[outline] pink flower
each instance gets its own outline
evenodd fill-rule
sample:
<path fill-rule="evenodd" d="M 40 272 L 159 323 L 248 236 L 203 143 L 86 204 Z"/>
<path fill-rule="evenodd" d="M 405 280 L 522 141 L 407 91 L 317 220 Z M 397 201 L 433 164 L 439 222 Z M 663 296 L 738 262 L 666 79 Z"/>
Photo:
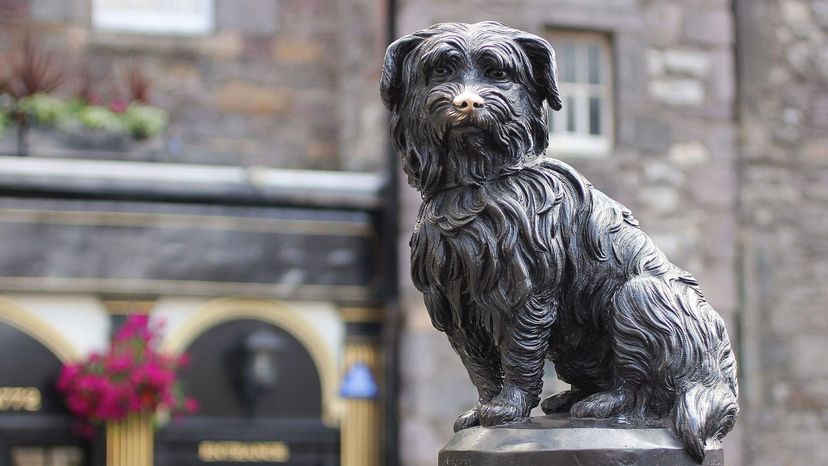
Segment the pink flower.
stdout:
<path fill-rule="evenodd" d="M 127 109 L 129 105 L 129 102 L 122 100 L 114 100 L 110 102 L 110 110 L 115 113 L 124 113 Z"/>
<path fill-rule="evenodd" d="M 187 397 L 184 402 L 184 410 L 189 414 L 193 414 L 197 412 L 199 408 L 199 404 L 197 400 L 193 398 Z"/>
<path fill-rule="evenodd" d="M 115 374 L 120 374 L 125 372 L 132 366 L 132 362 L 130 358 L 122 355 L 123 356 L 114 356 L 108 359 L 105 364 L 108 371 Z"/>
<path fill-rule="evenodd" d="M 87 426 L 108 421 L 118 421 L 131 413 L 147 410 L 153 411 L 161 407 L 177 412 L 194 412 L 198 406 L 195 401 L 183 397 L 176 382 L 176 374 L 180 367 L 188 361 L 186 355 L 173 356 L 160 353 L 154 348 L 153 342 L 161 328 L 160 324 L 149 325 L 149 318 L 145 315 L 131 315 L 115 335 L 108 351 L 103 355 L 94 353 L 82 364 L 67 364 L 62 369 L 56 385 L 66 399 L 67 408 Z"/>
<path fill-rule="evenodd" d="M 145 368 L 145 372 L 146 382 L 151 386 L 162 388 L 171 384 L 175 377 L 175 374 L 170 371 L 164 369 L 158 365 L 150 362 Z"/>
<path fill-rule="evenodd" d="M 116 333 L 114 339 L 115 344 L 122 343 L 128 340 L 135 338 L 141 339 L 145 342 L 149 340 L 151 335 L 148 328 L 149 320 L 149 316 L 145 314 L 131 314 L 126 321 Z"/>
<path fill-rule="evenodd" d="M 81 368 L 80 364 L 68 364 L 63 366 L 57 382 L 57 387 L 59 391 L 64 392 L 71 386 L 74 382 L 81 372 Z"/>

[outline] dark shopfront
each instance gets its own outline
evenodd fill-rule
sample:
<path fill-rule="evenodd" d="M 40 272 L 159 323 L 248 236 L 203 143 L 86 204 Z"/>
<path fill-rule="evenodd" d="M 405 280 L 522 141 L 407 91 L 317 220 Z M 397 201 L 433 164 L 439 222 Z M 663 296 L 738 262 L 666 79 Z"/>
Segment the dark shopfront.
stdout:
<path fill-rule="evenodd" d="M 156 165 L 125 162 L 95 162 L 96 173 L 76 175 L 50 169 L 49 160 L 9 159 L 0 181 L 0 232 L 14 250 L 0 256 L 0 401 L 0 464 L 18 466 L 65 466 L 105 464 L 107 445 L 129 445 L 130 430 L 102 429 L 93 441 L 78 437 L 54 385 L 62 361 L 73 361 L 105 345 L 109 334 L 132 312 L 145 313 L 166 323 L 161 348 L 170 353 L 188 352 L 191 362 L 179 375 L 201 407 L 197 414 L 163 422 L 155 432 L 152 463 L 159 466 L 211 464 L 378 465 L 381 446 L 380 397 L 340 398 L 339 391 L 343 376 L 354 366 L 365 367 L 377 386 L 382 387 L 389 369 L 382 362 L 379 340 L 384 290 L 381 235 L 383 222 L 379 180 L 371 175 L 342 175 L 336 185 L 320 188 L 311 172 L 291 172 L 291 186 L 214 181 L 242 168 L 216 167 L 201 179 L 185 178 L 173 184 L 160 180 L 136 182 L 109 174 L 160 170 Z M 272 171 L 273 179 L 284 179 L 284 172 Z"/>

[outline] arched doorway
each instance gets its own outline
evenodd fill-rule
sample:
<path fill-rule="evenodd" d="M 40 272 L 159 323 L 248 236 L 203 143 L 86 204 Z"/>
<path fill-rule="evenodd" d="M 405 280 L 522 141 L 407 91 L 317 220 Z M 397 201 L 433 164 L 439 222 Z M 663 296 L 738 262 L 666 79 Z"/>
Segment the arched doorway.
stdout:
<path fill-rule="evenodd" d="M 339 464 L 339 430 L 326 423 L 325 378 L 320 368 L 327 363 L 319 348 L 309 348 L 306 344 L 312 337 L 300 323 L 285 317 L 286 308 L 265 310 L 254 301 L 240 306 L 209 307 L 198 314 L 189 325 L 185 325 L 165 346 L 174 352 L 187 351 L 192 363 L 181 371 L 180 377 L 187 390 L 201 405 L 198 414 L 174 421 L 159 431 L 156 446 L 156 462 L 157 466 L 192 464 L 283 464 L 333 466 Z"/>
<path fill-rule="evenodd" d="M 76 435 L 72 427 L 73 419 L 66 409 L 54 386 L 64 359 L 74 359 L 75 354 L 65 340 L 47 325 L 21 310 L 2 305 L 0 309 L 0 372 L 0 464 L 15 466 L 81 466 L 93 464 L 91 446 L 86 440 Z"/>

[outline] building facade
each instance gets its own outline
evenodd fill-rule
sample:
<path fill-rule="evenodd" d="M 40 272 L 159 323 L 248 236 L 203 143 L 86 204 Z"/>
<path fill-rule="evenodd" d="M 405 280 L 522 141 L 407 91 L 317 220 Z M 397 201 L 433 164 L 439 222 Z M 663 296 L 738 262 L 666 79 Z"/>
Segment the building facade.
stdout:
<path fill-rule="evenodd" d="M 104 348 L 126 313 L 146 313 L 165 323 L 163 350 L 191 353 L 193 365 L 181 374 L 203 406 L 200 414 L 168 423 L 155 434 L 155 464 L 229 463 L 247 458 L 254 447 L 273 452 L 270 460 L 287 464 L 430 465 L 451 434 L 453 419 L 475 400 L 474 391 L 446 338 L 432 328 L 421 299 L 408 280 L 408 239 L 420 197 L 400 177 L 387 145 L 387 121 L 377 91 L 384 49 L 390 40 L 437 22 L 495 20 L 547 37 L 556 49 L 565 110 L 552 116 L 549 155 L 569 162 L 601 190 L 631 208 L 645 230 L 674 263 L 692 272 L 727 324 L 739 358 L 742 414 L 725 444 L 728 465 L 820 464 L 828 458 L 828 377 L 821 359 L 828 347 L 826 216 L 828 175 L 828 2 L 821 0 L 459 0 L 451 2 L 420 0 L 184 0 L 177 2 L 9 0 L 0 2 L 0 74 L 14 61 L 20 32 L 28 26 L 65 76 L 56 94 L 68 96 L 89 81 L 105 100 L 123 93 L 115 84 L 129 67 L 138 66 L 152 79 L 151 101 L 170 112 L 170 126 L 160 138 L 115 149 L 106 145 L 79 147 L 47 128 L 31 129 L 29 158 L 14 158 L 14 126 L 0 140 L 0 211 L 0 329 L 4 354 L 27 354 L 0 364 L 0 402 L 0 423 L 0 463 L 22 465 L 100 464 L 106 432 L 91 442 L 77 438 L 52 384 L 59 365 Z M 280 344 L 274 360 L 282 381 L 251 403 L 238 384 L 246 343 L 265 333 Z M 377 392 L 356 394 L 342 388 L 367 368 Z M 546 391 L 562 388 L 549 367 Z"/>
<path fill-rule="evenodd" d="M 18 124 L 0 139 L 1 230 L 8 253 L 0 253 L 0 330 L 5 359 L 0 375 L 0 464 L 17 466 L 234 464 L 238 462 L 331 465 L 379 465 L 384 443 L 381 414 L 390 373 L 380 351 L 385 303 L 390 300 L 388 226 L 382 104 L 356 105 L 375 95 L 379 63 L 386 41 L 384 13 L 369 2 L 188 0 L 172 2 L 79 1 L 0 1 L 0 81 L 22 69 L 25 36 L 35 43 L 45 66 L 60 76 L 61 84 L 52 94 L 67 100 L 80 93 L 110 107 L 125 95 L 124 81 L 135 68 L 150 80 L 149 102 L 169 112 L 169 125 L 163 136 L 142 142 L 77 141 L 57 128 L 33 124 L 28 134 L 28 157 L 14 157 Z M 61 366 L 107 349 L 111 336 L 130 314 L 149 314 L 151 322 L 164 324 L 158 348 L 167 354 L 189 354 L 191 363 L 178 375 L 201 409 L 183 418 L 162 420 L 154 432 L 150 463 L 146 453 L 137 454 L 149 430 L 128 423 L 101 429 L 92 440 L 79 436 L 54 384 Z"/>

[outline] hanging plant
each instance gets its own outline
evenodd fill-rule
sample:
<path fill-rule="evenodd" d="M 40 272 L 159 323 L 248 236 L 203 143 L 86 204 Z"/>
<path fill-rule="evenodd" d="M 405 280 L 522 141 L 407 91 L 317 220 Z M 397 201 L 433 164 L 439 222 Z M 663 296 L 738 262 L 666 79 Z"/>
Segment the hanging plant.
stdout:
<path fill-rule="evenodd" d="M 198 407 L 196 400 L 185 396 L 181 384 L 177 379 L 177 371 L 187 363 L 187 357 L 162 354 L 155 347 L 159 327 L 150 327 L 147 315 L 131 315 L 115 335 L 107 352 L 103 354 L 93 353 L 83 362 L 63 365 L 56 387 L 64 396 L 66 405 L 79 421 L 78 427 L 83 434 L 94 436 L 95 428 L 109 422 L 118 422 L 133 414 L 144 413 L 167 414 L 183 414 L 194 413 Z"/>

